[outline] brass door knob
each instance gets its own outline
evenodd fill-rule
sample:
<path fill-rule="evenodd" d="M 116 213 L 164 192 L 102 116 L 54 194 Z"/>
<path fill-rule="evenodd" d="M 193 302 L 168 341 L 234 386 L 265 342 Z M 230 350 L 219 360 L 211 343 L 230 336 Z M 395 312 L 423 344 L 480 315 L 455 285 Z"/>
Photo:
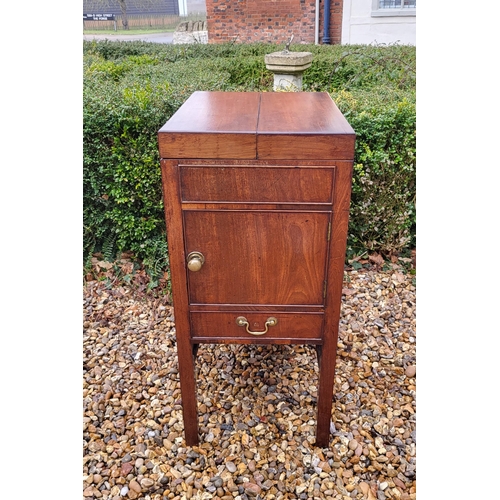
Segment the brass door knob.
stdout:
<path fill-rule="evenodd" d="M 190 253 L 189 253 L 187 257 L 187 265 L 189 270 L 193 272 L 195 272 L 199 271 L 202 267 L 205 261 L 205 259 L 202 253 L 200 252 L 195 251 Z"/>

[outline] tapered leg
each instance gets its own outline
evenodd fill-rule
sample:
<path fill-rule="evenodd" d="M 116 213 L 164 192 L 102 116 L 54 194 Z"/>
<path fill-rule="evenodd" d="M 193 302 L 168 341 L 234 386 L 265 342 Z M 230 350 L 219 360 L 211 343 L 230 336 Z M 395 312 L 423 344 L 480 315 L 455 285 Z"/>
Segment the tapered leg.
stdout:
<path fill-rule="evenodd" d="M 193 344 L 192 346 L 193 358 L 196 358 L 197 353 L 199 348 L 199 344 Z"/>
<path fill-rule="evenodd" d="M 314 346 L 316 351 L 317 357 L 319 371 L 321 368 L 321 362 L 322 346 L 320 345 L 316 345 Z"/>
<path fill-rule="evenodd" d="M 183 419 L 184 423 L 186 444 L 190 446 L 199 444 L 198 429 L 197 404 L 194 359 L 194 347 L 191 343 L 190 336 L 190 324 L 188 310 L 188 304 L 186 268 L 186 256 L 184 250 L 184 240 L 180 194 L 178 165 L 177 161 L 161 159 L 164 199 L 169 201 L 165 205 L 165 216 L 168 228 L 167 236 L 170 258 L 170 270 L 173 277 L 172 282 L 173 303 L 175 312 L 175 321 L 180 381 L 182 398 Z"/>
<path fill-rule="evenodd" d="M 330 426 L 332 410 L 333 393 L 335 369 L 336 353 L 336 341 L 337 335 L 326 335 L 324 345 L 317 347 L 319 371 L 319 383 L 317 403 L 317 419 L 316 446 L 321 447 L 326 447 L 329 445 L 330 431 Z"/>
<path fill-rule="evenodd" d="M 178 335 L 177 345 L 178 355 L 180 380 L 182 399 L 182 406 L 185 435 L 185 441 L 188 446 L 193 446 L 199 444 L 198 425 L 197 402 L 194 357 L 193 347 L 188 339 L 183 338 L 183 336 Z"/>

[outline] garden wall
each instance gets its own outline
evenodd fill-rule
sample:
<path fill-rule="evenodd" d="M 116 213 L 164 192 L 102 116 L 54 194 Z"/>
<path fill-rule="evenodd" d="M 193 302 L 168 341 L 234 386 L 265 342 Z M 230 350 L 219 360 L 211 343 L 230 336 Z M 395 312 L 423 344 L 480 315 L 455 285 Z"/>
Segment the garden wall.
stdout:
<path fill-rule="evenodd" d="M 207 19 L 209 32 L 209 43 L 236 42 L 259 42 L 284 43 L 289 40 L 292 34 L 294 35 L 293 43 L 315 43 L 315 8 L 316 2 L 312 0 L 206 0 Z M 335 1 L 331 0 L 330 5 L 330 26 L 329 35 L 331 44 L 340 44 L 341 40 L 342 12 L 343 0 Z M 319 43 L 323 40 L 324 0 L 319 0 Z"/>

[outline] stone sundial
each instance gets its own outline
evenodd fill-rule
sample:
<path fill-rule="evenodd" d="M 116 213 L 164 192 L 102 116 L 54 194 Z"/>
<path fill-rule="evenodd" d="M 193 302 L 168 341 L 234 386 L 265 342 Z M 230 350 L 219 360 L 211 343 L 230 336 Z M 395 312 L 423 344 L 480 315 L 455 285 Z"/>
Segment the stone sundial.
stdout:
<path fill-rule="evenodd" d="M 274 81 L 273 90 L 298 91 L 302 90 L 302 75 L 305 70 L 311 66 L 312 58 L 312 53 L 308 52 L 291 52 L 289 49 L 294 37 L 293 33 L 291 37 L 286 44 L 284 50 L 265 55 L 265 63 L 267 69 L 274 73 Z"/>

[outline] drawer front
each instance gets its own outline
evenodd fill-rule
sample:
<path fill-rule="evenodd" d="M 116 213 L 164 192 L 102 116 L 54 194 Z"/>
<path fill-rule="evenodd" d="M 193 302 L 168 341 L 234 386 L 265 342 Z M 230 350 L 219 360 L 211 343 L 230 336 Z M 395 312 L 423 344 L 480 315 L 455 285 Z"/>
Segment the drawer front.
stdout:
<path fill-rule="evenodd" d="M 289 313 L 268 311 L 262 312 L 235 311 L 229 312 L 194 312 L 190 312 L 191 332 L 193 342 L 230 342 L 237 341 L 251 343 L 279 342 L 284 343 L 320 343 L 322 338 L 323 318 L 325 313 Z"/>
<path fill-rule="evenodd" d="M 201 167 L 197 166 L 180 166 L 181 199 L 185 202 L 231 202 L 319 203 L 328 204 L 332 202 L 334 168 L 266 167 L 244 166 L 246 167 L 222 166 Z"/>

